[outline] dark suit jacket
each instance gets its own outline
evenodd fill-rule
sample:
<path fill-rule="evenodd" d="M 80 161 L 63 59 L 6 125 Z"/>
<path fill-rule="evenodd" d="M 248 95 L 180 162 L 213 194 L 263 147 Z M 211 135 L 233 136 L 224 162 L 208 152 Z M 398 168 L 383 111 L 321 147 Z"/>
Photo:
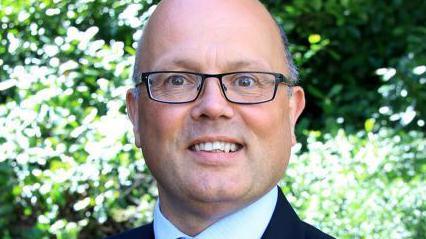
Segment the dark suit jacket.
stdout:
<path fill-rule="evenodd" d="M 312 226 L 300 220 L 281 191 L 279 190 L 277 203 L 270 221 L 261 239 L 331 239 L 332 237 L 324 233 Z M 133 229 L 118 235 L 107 238 L 108 239 L 154 239 L 154 235 L 153 224 L 152 223 Z"/>

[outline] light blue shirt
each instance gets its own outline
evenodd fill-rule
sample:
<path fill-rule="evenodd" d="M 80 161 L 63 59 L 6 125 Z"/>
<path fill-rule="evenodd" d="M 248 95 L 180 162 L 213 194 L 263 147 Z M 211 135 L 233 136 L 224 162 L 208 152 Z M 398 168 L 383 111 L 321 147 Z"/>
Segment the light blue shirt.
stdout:
<path fill-rule="evenodd" d="M 175 239 L 181 237 L 188 239 L 238 239 L 242 238 L 247 239 L 260 239 L 264 232 L 272 216 L 277 200 L 278 192 L 276 187 L 275 187 L 259 199 L 251 204 L 223 218 L 210 226 L 194 237 L 186 235 L 177 228 L 166 218 L 165 218 L 160 209 L 160 201 L 158 200 L 155 206 L 154 213 L 154 219 L 153 223 L 155 238 L 158 239 Z"/>

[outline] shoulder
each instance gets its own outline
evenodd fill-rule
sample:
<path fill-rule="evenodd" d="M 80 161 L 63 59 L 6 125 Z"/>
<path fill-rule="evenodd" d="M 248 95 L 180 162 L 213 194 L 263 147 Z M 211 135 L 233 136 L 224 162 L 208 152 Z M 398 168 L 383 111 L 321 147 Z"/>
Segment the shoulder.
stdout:
<path fill-rule="evenodd" d="M 333 239 L 335 238 L 323 232 L 311 225 L 307 223 L 302 221 L 302 226 L 305 233 L 305 239 Z"/>
<path fill-rule="evenodd" d="M 279 191 L 276 206 L 274 212 L 272 216 L 269 224 L 262 238 L 263 239 L 287 238 L 300 239 L 334 239 L 330 236 L 311 225 L 303 221 L 299 218 L 294 210 L 280 189 Z"/>
<path fill-rule="evenodd" d="M 106 239 L 128 239 L 139 238 L 150 239 L 154 239 L 153 225 L 151 222 L 150 224 L 144 225 L 140 227 L 135 228 L 121 233 L 116 235 L 105 238 Z"/>

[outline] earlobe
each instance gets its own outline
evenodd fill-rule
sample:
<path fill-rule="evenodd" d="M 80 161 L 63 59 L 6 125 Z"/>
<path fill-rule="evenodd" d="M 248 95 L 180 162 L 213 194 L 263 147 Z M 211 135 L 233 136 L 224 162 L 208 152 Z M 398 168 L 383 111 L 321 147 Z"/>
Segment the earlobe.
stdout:
<path fill-rule="evenodd" d="M 126 102 L 127 114 L 133 126 L 133 130 L 135 141 L 135 145 L 139 148 L 141 148 L 140 130 L 139 123 L 139 106 L 137 100 L 137 96 L 134 95 L 133 89 L 129 89 L 126 94 Z"/>
<path fill-rule="evenodd" d="M 302 88 L 298 86 L 292 88 L 292 94 L 289 99 L 289 115 L 291 131 L 291 141 L 292 145 L 296 144 L 297 142 L 295 134 L 295 125 L 305 106 L 305 99 L 304 92 Z"/>

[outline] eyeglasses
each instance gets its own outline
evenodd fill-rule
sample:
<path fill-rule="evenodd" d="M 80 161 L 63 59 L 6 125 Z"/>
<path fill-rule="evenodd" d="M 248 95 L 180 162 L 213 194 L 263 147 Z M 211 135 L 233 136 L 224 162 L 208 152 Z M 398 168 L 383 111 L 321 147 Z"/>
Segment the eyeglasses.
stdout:
<path fill-rule="evenodd" d="M 272 101 L 275 97 L 277 89 L 279 83 L 283 83 L 291 88 L 294 84 L 281 73 L 246 71 L 248 72 L 234 72 L 219 74 L 208 74 L 180 71 L 156 71 L 152 72 L 145 72 L 141 74 L 139 78 L 135 79 L 137 86 L 144 82 L 150 99 L 160 102 L 174 104 L 186 103 L 195 101 L 199 96 L 204 83 L 207 78 L 215 78 L 219 79 L 220 84 L 223 94 L 228 101 L 239 104 L 257 104 Z"/>

